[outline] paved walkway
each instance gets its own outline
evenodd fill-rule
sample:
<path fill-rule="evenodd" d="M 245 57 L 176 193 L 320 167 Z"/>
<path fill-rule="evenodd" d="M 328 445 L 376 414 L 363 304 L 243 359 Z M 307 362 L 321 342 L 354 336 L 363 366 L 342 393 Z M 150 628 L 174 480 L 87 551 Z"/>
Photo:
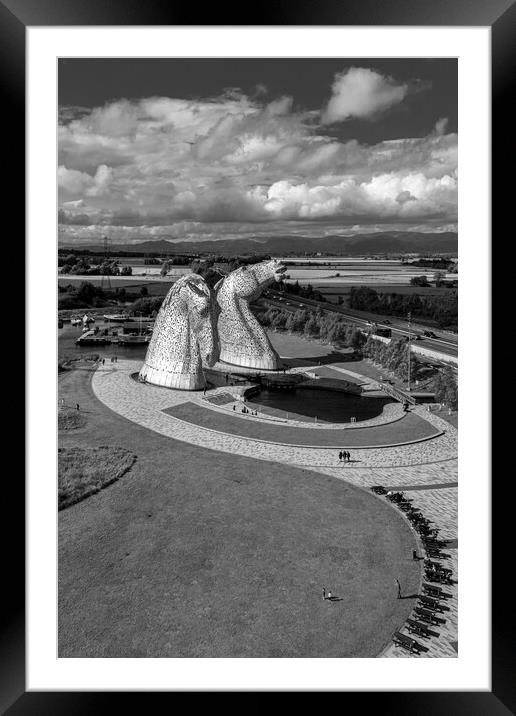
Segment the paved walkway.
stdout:
<path fill-rule="evenodd" d="M 188 422 L 164 413 L 164 409 L 193 402 L 207 410 L 227 411 L 227 408 L 210 405 L 203 399 L 203 394 L 169 390 L 139 383 L 130 377 L 141 366 L 139 361 L 119 360 L 118 364 L 100 367 L 92 377 L 92 388 L 98 398 L 112 410 L 130 420 L 159 433 L 191 444 L 262 460 L 292 464 L 320 472 L 364 488 L 379 484 L 406 491 L 417 508 L 440 529 L 440 538 L 451 540 L 457 540 L 457 431 L 453 426 L 419 405 L 414 412 L 440 432 L 440 436 L 416 444 L 372 449 L 353 448 L 351 464 L 340 464 L 333 448 L 313 447 L 268 442 L 214 430 Z M 451 609 L 443 615 L 447 623 L 436 629 L 441 635 L 424 642 L 429 649 L 427 657 L 457 656 L 457 584 L 442 589 L 453 595 L 446 605 Z M 457 580 L 457 548 L 444 550 L 449 556 L 445 563 Z M 380 656 L 397 657 L 408 655 L 398 647 L 391 646 Z M 283 425 L 278 422 L 276 430 L 279 442 Z M 231 416 L 245 421 L 246 417 Z"/>
<path fill-rule="evenodd" d="M 214 449 L 255 458 L 311 467 L 331 467 L 339 464 L 335 448 L 309 447 L 281 443 L 281 429 L 278 425 L 278 439 L 274 444 L 255 438 L 244 437 L 199 426 L 164 413 L 164 410 L 195 400 L 202 404 L 203 394 L 161 388 L 140 383 L 129 377 L 139 368 L 139 361 L 119 360 L 118 364 L 100 367 L 93 377 L 92 386 L 98 398 L 115 412 L 158 433 L 193 444 L 204 446 L 208 444 Z M 443 433 L 437 437 L 416 444 L 368 449 L 353 448 L 352 463 L 341 468 L 346 469 L 356 468 L 418 465 L 456 457 L 456 431 L 449 424 L 424 410 L 416 408 L 416 412 Z"/>

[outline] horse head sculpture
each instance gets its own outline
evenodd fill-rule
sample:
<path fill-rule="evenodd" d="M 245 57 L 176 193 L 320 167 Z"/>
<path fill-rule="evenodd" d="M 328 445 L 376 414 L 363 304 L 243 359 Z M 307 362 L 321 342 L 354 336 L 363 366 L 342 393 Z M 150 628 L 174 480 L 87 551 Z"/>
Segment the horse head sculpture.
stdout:
<path fill-rule="evenodd" d="M 269 285 L 280 279 L 287 268 L 277 260 L 271 260 L 252 265 L 242 266 L 231 273 L 214 286 L 219 313 L 217 320 L 217 327 L 220 350 L 220 360 L 234 365 L 267 370 L 275 370 L 281 367 L 280 358 L 272 346 L 264 330 L 253 315 L 248 304 L 257 298 Z"/>
<path fill-rule="evenodd" d="M 205 380 L 202 368 L 203 360 L 210 366 L 218 359 L 214 327 L 214 316 L 210 290 L 203 277 L 193 274 L 181 278 L 171 287 L 159 311 L 144 362 L 139 374 L 146 382 L 171 388 L 190 390 L 202 389 L 205 385 Z"/>

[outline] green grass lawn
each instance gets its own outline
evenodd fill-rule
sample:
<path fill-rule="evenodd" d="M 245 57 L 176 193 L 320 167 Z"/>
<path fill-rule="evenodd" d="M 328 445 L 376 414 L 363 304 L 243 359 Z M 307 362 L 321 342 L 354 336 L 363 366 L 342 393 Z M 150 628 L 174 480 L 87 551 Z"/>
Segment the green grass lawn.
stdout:
<path fill-rule="evenodd" d="M 122 448 L 110 446 L 100 446 L 98 447 L 64 447 L 58 449 L 58 503 L 59 509 L 64 509 L 94 494 L 119 479 L 131 468 L 136 458 L 134 454 Z"/>
<path fill-rule="evenodd" d="M 410 558 L 416 542 L 405 520 L 384 500 L 339 480 L 300 468 L 217 452 L 168 439 L 122 418 L 97 401 L 90 388 L 90 373 L 72 370 L 59 376 L 59 392 L 68 404 L 79 402 L 88 419 L 84 429 L 60 433 L 60 448 L 116 445 L 139 457 L 129 472 L 107 488 L 59 514 L 59 657 L 374 657 L 389 643 L 392 633 L 403 624 L 414 604 L 414 598 L 396 599 L 395 577 L 409 596 L 419 591 L 420 566 Z M 330 589 L 341 601 L 330 603 L 322 600 L 322 588 Z"/>
<path fill-rule="evenodd" d="M 367 446 L 381 446 L 402 443 L 406 441 L 425 439 L 440 433 L 435 427 L 415 414 L 409 412 L 400 419 L 392 423 L 370 427 L 346 429 L 303 428 L 274 422 L 267 423 L 237 416 L 212 410 L 191 402 L 186 402 L 162 411 L 172 416 L 200 426 L 236 435 L 274 442 L 295 445 L 307 445 L 341 448 L 357 448 Z M 250 407 L 257 408 L 260 413 L 260 406 L 253 403 Z"/>
<path fill-rule="evenodd" d="M 66 408 L 60 410 L 58 414 L 58 429 L 63 431 L 72 430 L 84 427 L 86 424 L 86 417 L 81 413 L 75 409 L 64 407 Z"/>

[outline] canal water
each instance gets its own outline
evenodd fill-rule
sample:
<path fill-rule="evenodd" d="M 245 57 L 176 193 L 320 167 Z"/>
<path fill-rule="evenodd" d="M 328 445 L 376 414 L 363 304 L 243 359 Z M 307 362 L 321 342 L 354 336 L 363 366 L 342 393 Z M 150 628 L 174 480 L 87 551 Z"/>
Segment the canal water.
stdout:
<path fill-rule="evenodd" d="M 390 398 L 376 397 L 363 397 L 338 391 L 303 388 L 284 390 L 272 390 L 262 389 L 259 393 L 246 401 L 260 408 L 265 408 L 265 412 L 281 417 L 286 417 L 305 422 L 314 422 L 316 417 L 318 422 L 345 423 L 351 422 L 352 416 L 358 421 L 370 419 L 381 414 L 385 405 L 394 401 Z"/>
<path fill-rule="evenodd" d="M 109 358 L 115 356 L 139 359 L 143 360 L 146 354 L 148 345 L 136 345 L 124 346 L 115 344 L 99 345 L 86 345 L 80 346 L 75 343 L 76 339 L 82 335 L 82 325 L 73 326 L 68 322 L 63 324 L 63 328 L 58 328 L 58 359 L 79 357 L 94 354 Z M 89 325 L 93 327 L 99 326 L 101 332 L 104 328 L 115 329 L 119 324 L 97 321 Z"/>

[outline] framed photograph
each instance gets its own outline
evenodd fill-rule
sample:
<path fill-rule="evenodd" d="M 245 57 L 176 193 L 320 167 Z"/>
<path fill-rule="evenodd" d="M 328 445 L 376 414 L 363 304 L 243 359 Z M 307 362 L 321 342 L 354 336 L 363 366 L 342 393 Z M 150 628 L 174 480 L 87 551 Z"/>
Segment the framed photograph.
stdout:
<path fill-rule="evenodd" d="M 139 692 L 337 691 L 377 700 L 391 713 L 507 713 L 515 711 L 506 587 L 492 592 L 492 555 L 506 552 L 497 531 L 491 532 L 490 356 L 491 214 L 501 220 L 507 185 L 491 195 L 492 136 L 510 136 L 504 101 L 514 65 L 513 3 L 351 3 L 296 4 L 296 8 L 260 12 L 261 23 L 239 23 L 209 8 L 199 26 L 189 10 L 154 4 L 4 1 L 0 4 L 3 87 L 9 112 L 11 167 L 20 167 L 20 147 L 26 147 L 26 173 L 12 180 L 9 199 L 26 215 L 27 397 L 26 489 L 7 484 L 26 534 L 24 556 L 21 527 L 9 553 L 9 607 L 3 629 L 1 705 L 7 714 L 98 712 L 110 692 Z M 495 502 L 497 527 L 510 521 L 508 494 Z"/>

